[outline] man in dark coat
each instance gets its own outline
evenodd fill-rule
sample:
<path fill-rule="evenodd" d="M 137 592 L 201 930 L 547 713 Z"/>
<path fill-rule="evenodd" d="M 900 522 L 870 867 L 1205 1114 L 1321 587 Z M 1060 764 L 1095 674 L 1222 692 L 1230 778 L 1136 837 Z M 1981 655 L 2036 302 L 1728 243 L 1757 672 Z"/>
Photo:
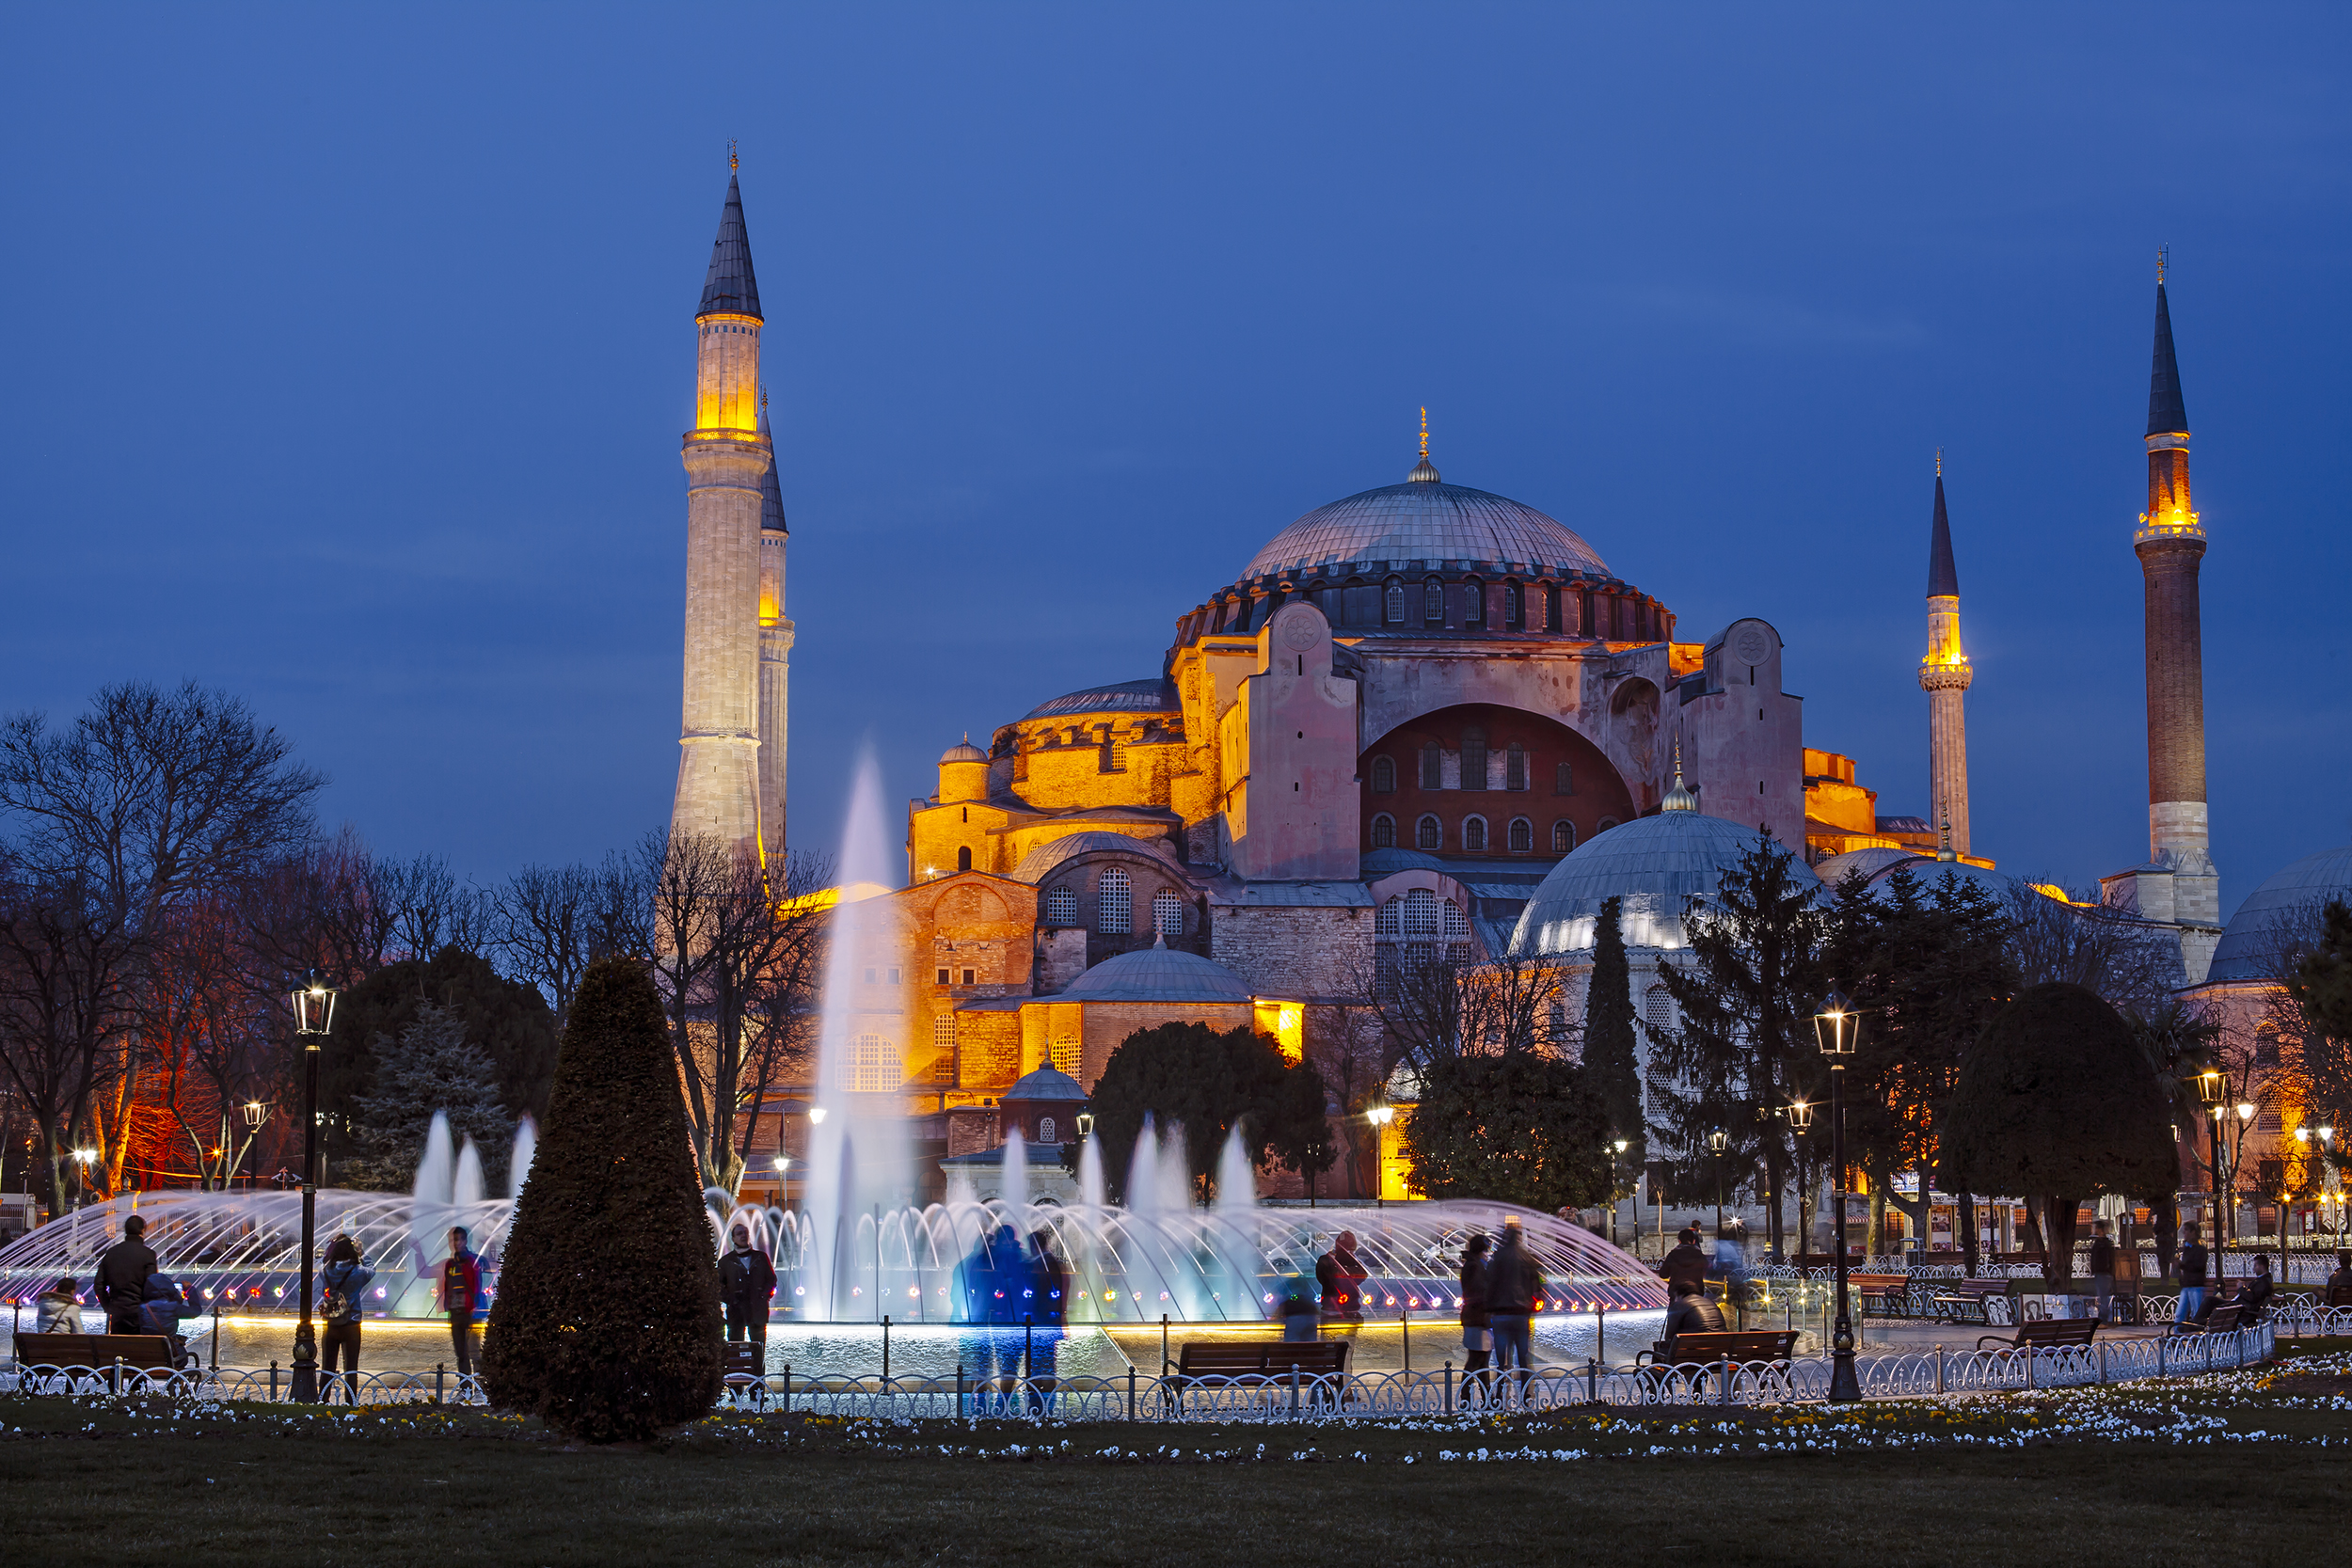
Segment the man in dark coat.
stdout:
<path fill-rule="evenodd" d="M 1698 1245 L 1699 1232 L 1693 1227 L 1685 1227 L 1677 1236 L 1678 1244 L 1666 1255 L 1658 1271 L 1667 1283 L 1670 1294 L 1675 1286 L 1687 1281 L 1703 1290 L 1708 1265 L 1708 1254 Z"/>
<path fill-rule="evenodd" d="M 720 1292 L 726 1321 L 725 1338 L 730 1341 L 746 1340 L 764 1344 L 771 1299 L 776 1286 L 776 1275 L 768 1257 L 753 1245 L 748 1227 L 737 1223 L 731 1230 L 732 1248 L 719 1263 Z"/>
<path fill-rule="evenodd" d="M 94 1282 L 96 1298 L 107 1314 L 109 1333 L 135 1335 L 143 1333 L 141 1319 L 148 1279 L 158 1271 L 157 1258 L 143 1243 L 145 1220 L 135 1213 L 123 1221 L 123 1239 L 101 1255 Z"/>
<path fill-rule="evenodd" d="M 1515 1214 L 1505 1217 L 1502 1239 L 1487 1267 L 1487 1309 L 1493 1343 L 1493 1366 L 1499 1370 L 1508 1368 L 1522 1384 L 1532 1364 L 1531 1319 L 1546 1289 L 1535 1257 L 1527 1250 L 1521 1219 Z"/>

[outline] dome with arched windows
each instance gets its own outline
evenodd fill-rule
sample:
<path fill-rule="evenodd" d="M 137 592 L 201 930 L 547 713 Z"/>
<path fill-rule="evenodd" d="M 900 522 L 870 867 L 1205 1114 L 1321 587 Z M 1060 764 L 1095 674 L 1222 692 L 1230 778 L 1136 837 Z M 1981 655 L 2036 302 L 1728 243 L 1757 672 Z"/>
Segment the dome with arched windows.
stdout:
<path fill-rule="evenodd" d="M 1470 562 L 1605 578 L 1611 574 L 1599 556 L 1583 538 L 1549 515 L 1507 498 L 1466 486 L 1445 484 L 1425 460 L 1406 483 L 1364 491 L 1314 509 L 1280 531 L 1259 551 L 1243 575 L 1246 579 L 1327 562 Z"/>
<path fill-rule="evenodd" d="M 1158 945 L 1114 956 L 1084 971 L 1057 998 L 1065 1000 L 1220 1003 L 1248 1001 L 1252 993 L 1232 972 L 1209 959 L 1176 948 Z"/>
<path fill-rule="evenodd" d="M 2352 845 L 2309 854 L 2280 870 L 2250 893 L 2224 928 L 2207 976 L 2209 982 L 2275 980 L 2276 954 L 2280 940 L 2296 934 L 2295 927 L 2314 924 L 2318 911 L 2331 899 L 2352 903 Z"/>
<path fill-rule="evenodd" d="M 1681 919 L 1691 897 L 1711 898 L 1724 878 L 1756 844 L 1756 830 L 1694 810 L 1669 810 L 1601 832 L 1567 855 L 1547 875 L 1521 913 L 1510 948 L 1516 955 L 1535 956 L 1586 951 L 1594 945 L 1596 919 L 1606 898 L 1623 899 L 1621 922 L 1625 942 L 1634 947 L 1677 948 L 1688 944 Z M 1791 878 L 1819 891 L 1821 882 L 1800 858 L 1791 857 Z"/>

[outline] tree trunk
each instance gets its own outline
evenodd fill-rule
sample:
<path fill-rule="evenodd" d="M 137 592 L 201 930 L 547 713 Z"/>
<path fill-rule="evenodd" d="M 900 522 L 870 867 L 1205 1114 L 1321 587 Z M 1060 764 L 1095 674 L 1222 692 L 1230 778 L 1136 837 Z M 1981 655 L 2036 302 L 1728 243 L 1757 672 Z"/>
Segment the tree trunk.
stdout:
<path fill-rule="evenodd" d="M 2045 1279 L 2056 1282 L 2071 1278 L 2077 1219 L 2080 1198 L 2070 1195 L 2048 1195 L 2041 1202 L 2044 1212 L 2041 1226 L 2045 1256 L 2043 1270 Z"/>
<path fill-rule="evenodd" d="M 1885 1230 L 1888 1201 L 1883 1180 L 1874 1176 L 1872 1182 L 1868 1252 L 1872 1258 L 1882 1258 L 1887 1255 Z"/>
<path fill-rule="evenodd" d="M 2155 1232 L 2156 1269 L 2155 1275 L 2160 1279 L 2171 1271 L 2178 1247 L 2179 1217 L 2177 1206 L 2170 1194 L 2154 1196 L 2150 1202 L 2152 1220 Z"/>
<path fill-rule="evenodd" d="M 1960 1239 L 1964 1275 L 1971 1278 L 1979 1276 L 1979 1254 L 1976 1204 L 1971 1194 L 1963 1190 L 1955 1194 L 1957 1209 L 1956 1223 L 1961 1231 Z"/>

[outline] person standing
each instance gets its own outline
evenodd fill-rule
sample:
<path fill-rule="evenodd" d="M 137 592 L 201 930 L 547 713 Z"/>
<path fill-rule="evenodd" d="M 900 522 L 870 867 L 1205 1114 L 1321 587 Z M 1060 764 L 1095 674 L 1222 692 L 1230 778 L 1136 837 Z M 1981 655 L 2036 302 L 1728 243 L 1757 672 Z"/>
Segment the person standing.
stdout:
<path fill-rule="evenodd" d="M 1332 1249 L 1317 1259 L 1316 1275 L 1321 1299 L 1321 1315 L 1326 1323 L 1340 1323 L 1351 1327 L 1360 1325 L 1363 1314 L 1363 1283 L 1369 1275 L 1356 1257 L 1357 1236 L 1352 1230 L 1341 1230 L 1334 1239 Z"/>
<path fill-rule="evenodd" d="M 1465 1354 L 1464 1386 L 1466 1393 L 1474 1381 L 1482 1394 L 1490 1393 L 1492 1378 L 1488 1371 L 1492 1338 L 1488 1292 L 1488 1255 L 1491 1240 L 1483 1233 L 1470 1237 L 1464 1246 L 1458 1282 Z"/>
<path fill-rule="evenodd" d="M 159 1267 L 155 1256 L 143 1242 L 145 1220 L 135 1213 L 123 1221 L 122 1240 L 105 1251 L 99 1260 L 93 1287 L 99 1304 L 107 1313 L 107 1333 L 135 1335 L 144 1333 L 141 1319 L 147 1282 Z"/>
<path fill-rule="evenodd" d="M 2193 1223 L 2182 1227 L 2182 1242 L 2177 1258 L 2176 1272 L 2180 1293 L 2175 1324 L 2193 1324 L 2201 1320 L 2207 1293 L 2208 1252 L 2201 1243 L 2200 1227 Z"/>
<path fill-rule="evenodd" d="M 1522 1387 L 1532 1366 L 1532 1317 L 1536 1303 L 1543 1296 L 1544 1285 L 1536 1260 L 1526 1248 L 1522 1223 L 1517 1214 L 1506 1217 L 1502 1238 L 1487 1267 L 1486 1303 L 1493 1345 L 1493 1365 L 1498 1370 L 1510 1370 L 1515 1383 Z"/>
<path fill-rule="evenodd" d="M 461 1377 L 472 1375 L 474 1331 L 486 1300 L 482 1259 L 469 1248 L 468 1229 L 459 1226 L 449 1231 L 450 1256 L 441 1270 L 441 1304 L 448 1316 L 458 1371 Z"/>
<path fill-rule="evenodd" d="M 729 1342 L 746 1340 L 764 1345 L 771 1301 L 776 1285 L 776 1275 L 767 1255 L 753 1245 L 748 1226 L 738 1222 L 731 1229 L 732 1249 L 719 1261 L 720 1293 L 726 1319 L 725 1337 Z"/>
<path fill-rule="evenodd" d="M 345 1374 L 347 1402 L 357 1404 L 364 1291 L 374 1276 L 363 1262 L 357 1242 L 347 1234 L 339 1234 L 328 1245 L 321 1276 L 321 1314 L 324 1324 L 323 1363 L 327 1380 L 331 1385 L 340 1359 Z"/>
<path fill-rule="evenodd" d="M 1671 1293 L 1675 1285 L 1686 1281 L 1694 1284 L 1703 1292 L 1708 1266 L 1708 1255 L 1699 1246 L 1699 1231 L 1694 1227 L 1686 1227 L 1677 1233 L 1677 1245 L 1666 1254 L 1658 1270 Z"/>
<path fill-rule="evenodd" d="M 2103 1323 L 2110 1323 L 2115 1289 L 2117 1247 L 2109 1233 L 2109 1222 L 2104 1219 L 2093 1221 L 2093 1237 L 2089 1250 L 2088 1268 L 2095 1296 L 2098 1321 Z"/>
<path fill-rule="evenodd" d="M 1051 1229 L 1041 1227 L 1027 1238 L 1031 1280 L 1029 1323 L 1025 1325 L 1023 1376 L 1028 1387 L 1027 1404 L 1033 1416 L 1049 1408 L 1057 1382 L 1057 1348 L 1064 1332 L 1070 1275 L 1067 1264 L 1055 1253 Z"/>

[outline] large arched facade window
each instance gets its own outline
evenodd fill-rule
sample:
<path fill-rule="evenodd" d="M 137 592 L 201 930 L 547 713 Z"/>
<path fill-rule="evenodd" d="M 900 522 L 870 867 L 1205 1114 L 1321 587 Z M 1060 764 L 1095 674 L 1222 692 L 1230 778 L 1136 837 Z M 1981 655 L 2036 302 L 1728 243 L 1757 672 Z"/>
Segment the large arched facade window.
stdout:
<path fill-rule="evenodd" d="M 1433 815 L 1424 815 L 1419 820 L 1416 831 L 1416 847 L 1424 850 L 1435 851 L 1442 847 L 1442 831 L 1438 818 Z"/>
<path fill-rule="evenodd" d="M 1396 771 L 1394 760 L 1383 754 L 1373 760 L 1371 771 L 1371 788 L 1375 794 L 1391 794 L 1396 791 Z"/>
<path fill-rule="evenodd" d="M 1483 581 L 1474 578 L 1464 582 L 1465 599 L 1464 623 L 1466 627 L 1482 629 L 1487 625 Z"/>
<path fill-rule="evenodd" d="M 1102 934 L 1125 935 L 1132 930 L 1132 888 L 1127 873 L 1117 867 L 1104 869 L 1098 881 L 1096 896 L 1097 908 L 1096 930 Z"/>
<path fill-rule="evenodd" d="M 1155 935 L 1173 937 L 1183 935 L 1185 927 L 1185 902 L 1172 891 L 1163 890 L 1153 895 L 1152 910 Z"/>
<path fill-rule="evenodd" d="M 902 1085 L 902 1056 L 896 1044 L 883 1035 L 865 1032 L 854 1037 L 846 1068 L 846 1089 L 858 1093 L 884 1093 L 896 1091 Z"/>
<path fill-rule="evenodd" d="M 1432 739 L 1423 743 L 1420 752 L 1420 787 L 1425 791 L 1442 788 L 1442 748 L 1438 740 Z"/>
<path fill-rule="evenodd" d="M 1503 614 L 1505 626 L 1509 629 L 1518 629 L 1523 626 L 1524 612 L 1524 598 L 1521 585 L 1516 581 L 1506 581 L 1503 585 Z"/>
<path fill-rule="evenodd" d="M 1506 751 L 1505 785 L 1506 790 L 1524 792 L 1528 787 L 1528 755 L 1524 744 L 1513 739 L 1508 745 Z"/>
<path fill-rule="evenodd" d="M 1370 832 L 1371 845 L 1375 849 L 1395 847 L 1395 824 L 1393 816 L 1382 812 L 1373 816 Z"/>
<path fill-rule="evenodd" d="M 1075 926 L 1079 923 L 1079 898 L 1075 890 L 1066 886 L 1049 889 L 1043 900 L 1045 922 L 1048 926 L 1060 927 Z"/>

